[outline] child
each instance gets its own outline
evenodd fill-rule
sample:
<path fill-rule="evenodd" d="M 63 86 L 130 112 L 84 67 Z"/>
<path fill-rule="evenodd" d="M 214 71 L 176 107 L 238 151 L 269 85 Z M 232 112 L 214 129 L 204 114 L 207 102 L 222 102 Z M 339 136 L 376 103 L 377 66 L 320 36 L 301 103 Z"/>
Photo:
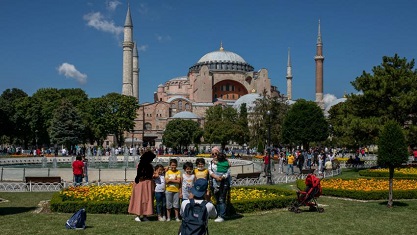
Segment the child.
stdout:
<path fill-rule="evenodd" d="M 193 173 L 193 164 L 190 162 L 186 162 L 183 167 L 185 173 L 183 173 L 182 178 L 182 186 L 180 198 L 182 198 L 182 200 L 188 200 L 190 191 L 194 184 L 195 179 L 195 175 Z"/>
<path fill-rule="evenodd" d="M 195 178 L 196 180 L 202 178 L 207 180 L 208 182 L 209 178 L 209 172 L 207 168 L 205 168 L 205 162 L 204 158 L 197 158 L 196 161 L 196 165 L 197 169 L 194 169 Z M 205 197 L 205 200 L 210 201 L 211 197 L 210 191 L 208 187 Z"/>
<path fill-rule="evenodd" d="M 171 211 L 172 208 L 174 208 L 175 215 L 175 219 L 178 223 L 180 221 L 179 216 L 179 196 L 181 193 L 180 182 L 181 184 L 181 173 L 177 168 L 178 163 L 176 159 L 171 159 L 169 165 L 170 169 L 166 172 L 165 176 L 166 188 L 165 195 L 166 193 L 167 218 L 166 221 L 170 221 Z"/>
<path fill-rule="evenodd" d="M 165 213 L 166 204 L 165 189 L 165 184 L 164 169 L 163 165 L 159 164 L 155 166 L 155 170 L 153 178 L 154 178 L 155 184 L 155 190 L 156 208 L 158 217 L 158 221 L 164 221 L 166 220 Z"/>
<path fill-rule="evenodd" d="M 216 193 L 219 189 L 222 182 L 231 184 L 230 183 L 230 164 L 228 160 L 226 159 L 226 155 L 222 153 L 219 153 L 217 157 L 217 162 L 215 161 L 211 164 L 215 163 L 216 167 L 211 166 L 212 173 L 210 172 L 211 175 L 214 174 L 213 179 L 213 184 L 214 192 Z"/>

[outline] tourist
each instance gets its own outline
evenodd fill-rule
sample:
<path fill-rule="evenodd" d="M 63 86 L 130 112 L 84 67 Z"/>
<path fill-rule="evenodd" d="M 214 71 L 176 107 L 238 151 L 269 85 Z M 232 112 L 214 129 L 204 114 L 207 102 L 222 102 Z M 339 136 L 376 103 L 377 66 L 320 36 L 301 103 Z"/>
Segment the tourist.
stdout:
<path fill-rule="evenodd" d="M 292 176 L 294 174 L 294 170 L 293 165 L 295 161 L 295 156 L 294 158 L 293 154 L 289 153 L 289 155 L 287 157 L 287 173 L 286 173 L 288 176 L 291 168 L 291 172 Z"/>
<path fill-rule="evenodd" d="M 284 173 L 284 159 L 285 161 L 284 157 L 285 153 L 283 152 L 281 152 L 278 157 L 278 173 L 280 174 Z"/>
<path fill-rule="evenodd" d="M 84 164 L 84 179 L 86 184 L 88 184 L 88 160 L 85 155 L 82 155 L 82 161 Z"/>
<path fill-rule="evenodd" d="M 212 192 L 215 198 L 216 202 L 216 207 L 218 212 L 218 216 L 215 220 L 215 222 L 223 222 L 226 214 L 227 203 L 226 199 L 230 189 L 230 183 L 231 179 L 230 174 L 230 164 L 226 158 L 225 154 L 220 153 L 219 147 L 214 147 L 212 150 L 213 159 L 210 165 L 209 169 L 209 173 L 211 177 L 212 187 Z"/>
<path fill-rule="evenodd" d="M 181 183 L 182 181 L 182 185 L 180 197 L 183 201 L 186 200 L 190 199 L 189 198 L 190 191 L 194 184 L 195 178 L 195 176 L 193 170 L 193 164 L 190 162 L 185 162 L 183 166 L 184 174 L 183 172 Z"/>
<path fill-rule="evenodd" d="M 205 202 L 204 197 L 208 188 L 208 182 L 207 180 L 203 178 L 198 178 L 195 183 L 193 187 L 191 188 L 190 199 L 193 199 L 196 204 L 200 204 L 204 202 Z M 217 212 L 214 206 L 211 202 L 207 202 L 206 204 L 206 208 L 208 213 L 206 224 L 208 226 L 208 219 L 211 218 L 216 218 L 217 214 Z M 184 216 L 184 211 L 186 207 L 190 202 L 190 200 L 187 200 L 182 202 L 181 207 L 181 216 Z M 181 225 L 179 233 L 181 235 L 186 225 Z M 207 227 L 205 228 L 206 232 L 201 234 L 208 234 L 208 227 Z M 186 235 L 185 233 L 184 231 L 184 235 Z M 185 223 L 185 221 L 182 222 Z"/>
<path fill-rule="evenodd" d="M 180 206 L 179 201 L 179 196 L 181 192 L 181 186 L 180 188 L 181 180 L 181 173 L 177 168 L 178 163 L 176 159 L 171 159 L 169 165 L 169 170 L 167 170 L 165 175 L 166 189 L 165 193 L 166 193 L 167 218 L 167 221 L 170 221 L 172 208 L 174 208 L 175 218 L 176 222 L 180 222 L 179 215 L 179 210 Z"/>
<path fill-rule="evenodd" d="M 297 164 L 298 167 L 301 175 L 302 171 L 304 164 L 305 158 L 303 153 L 301 151 L 298 156 L 297 163 Z"/>
<path fill-rule="evenodd" d="M 82 162 L 82 158 L 81 156 L 77 156 L 75 161 L 72 164 L 74 179 L 75 186 L 77 186 L 81 185 L 83 176 L 84 176 L 84 163 Z"/>
<path fill-rule="evenodd" d="M 271 161 L 270 153 L 268 153 L 268 150 L 263 151 L 265 152 L 264 157 L 263 155 L 264 171 L 265 176 L 269 174 L 271 172 L 270 165 L 270 159 Z"/>
<path fill-rule="evenodd" d="M 128 213 L 137 215 L 135 221 L 139 222 L 144 221 L 148 221 L 147 215 L 153 215 L 154 187 L 154 183 L 153 179 L 154 171 L 153 167 L 151 163 L 156 156 L 152 152 L 148 151 L 141 156 L 137 169 L 137 174 L 135 178 L 135 183 L 132 189 L 132 193 L 129 204 Z"/>
<path fill-rule="evenodd" d="M 155 192 L 156 208 L 158 219 L 158 221 L 166 221 L 166 215 L 165 217 L 166 212 L 166 208 L 165 185 L 165 177 L 164 175 L 165 173 L 163 165 L 159 164 L 155 166 L 155 170 L 153 178 L 154 178 L 155 186 Z"/>

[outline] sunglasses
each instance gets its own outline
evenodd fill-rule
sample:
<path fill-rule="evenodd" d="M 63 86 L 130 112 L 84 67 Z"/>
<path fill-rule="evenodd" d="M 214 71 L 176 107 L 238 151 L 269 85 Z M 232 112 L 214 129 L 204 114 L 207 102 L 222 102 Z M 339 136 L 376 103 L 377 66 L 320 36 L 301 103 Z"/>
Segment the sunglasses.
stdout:
<path fill-rule="evenodd" d="M 212 153 L 211 156 L 217 155 L 216 156 L 219 154 L 215 153 Z"/>

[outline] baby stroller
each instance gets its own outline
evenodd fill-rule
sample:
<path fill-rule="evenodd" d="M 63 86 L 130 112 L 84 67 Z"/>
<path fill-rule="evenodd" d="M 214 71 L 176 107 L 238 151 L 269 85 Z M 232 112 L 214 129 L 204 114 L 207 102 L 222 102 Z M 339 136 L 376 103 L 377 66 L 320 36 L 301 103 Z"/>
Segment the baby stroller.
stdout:
<path fill-rule="evenodd" d="M 322 191 L 319 178 L 312 174 L 308 174 L 305 180 L 306 189 L 303 192 L 300 188 L 297 192 L 297 198 L 291 205 L 288 209 L 289 211 L 297 213 L 301 213 L 303 211 L 298 207 L 303 206 L 309 206 L 309 211 L 316 211 L 320 213 L 324 212 L 324 208 L 320 208 L 317 203 L 316 199 L 321 195 Z"/>

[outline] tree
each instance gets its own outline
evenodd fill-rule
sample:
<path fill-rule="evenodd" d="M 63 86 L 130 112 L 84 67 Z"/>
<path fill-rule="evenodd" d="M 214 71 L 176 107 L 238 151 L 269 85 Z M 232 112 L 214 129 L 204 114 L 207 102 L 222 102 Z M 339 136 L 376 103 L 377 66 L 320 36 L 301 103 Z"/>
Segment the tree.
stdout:
<path fill-rule="evenodd" d="M 264 147 L 267 143 L 269 125 L 271 130 L 270 134 L 271 136 L 271 144 L 275 146 L 279 146 L 282 141 L 280 133 L 281 133 L 284 118 L 288 110 L 288 106 L 280 100 L 279 101 L 280 97 L 275 97 L 267 96 L 266 92 L 264 92 L 262 98 L 255 101 L 255 106 L 252 113 L 249 114 L 249 118 L 250 142 L 250 147 L 257 147 L 259 153 L 260 149 L 258 147 L 261 143 Z M 269 115 L 267 114 L 269 110 Z"/>
<path fill-rule="evenodd" d="M 250 139 L 250 136 L 248 122 L 248 113 L 246 105 L 246 103 L 244 103 L 240 106 L 240 110 L 238 114 L 238 118 L 237 122 L 238 128 L 236 139 L 236 141 L 239 145 L 243 145 L 249 143 Z"/>
<path fill-rule="evenodd" d="M 416 144 L 416 140 L 411 137 L 416 136 L 417 112 L 417 70 L 413 69 L 415 64 L 414 59 L 409 62 L 404 58 L 400 58 L 396 53 L 393 57 L 383 56 L 381 65 L 373 67 L 372 74 L 365 72 L 351 83 L 359 93 L 348 95 L 348 101 L 349 109 L 353 116 L 359 118 L 364 127 L 368 128 L 368 139 L 371 139 L 377 135 L 378 131 L 382 128 L 382 124 L 389 120 L 396 120 L 406 131 L 407 140 L 410 145 Z"/>
<path fill-rule="evenodd" d="M 69 150 L 73 146 L 82 142 L 81 138 L 84 130 L 83 122 L 78 110 L 73 106 L 69 100 L 63 99 L 61 102 L 59 107 L 53 112 L 53 116 L 49 130 L 49 134 L 51 138 L 52 143 L 65 145 Z"/>
<path fill-rule="evenodd" d="M 309 143 L 315 141 L 324 141 L 329 135 L 329 126 L 320 107 L 316 103 L 312 101 L 307 101 L 303 99 L 299 99 L 292 106 L 285 117 L 283 125 L 282 134 L 282 138 L 284 143 L 292 145 L 292 144 L 303 145 L 304 149 L 309 149 Z"/>
<path fill-rule="evenodd" d="M 123 145 L 124 141 L 124 132 L 127 132 L 133 129 L 134 125 L 134 121 L 137 115 L 136 111 L 140 107 L 135 97 L 123 95 L 116 93 L 109 93 L 103 97 L 104 99 L 104 108 L 105 106 L 104 115 L 105 125 L 109 133 L 113 134 L 115 136 L 116 142 L 119 146 Z"/>
<path fill-rule="evenodd" d="M 387 206 L 392 208 L 393 202 L 393 187 L 394 169 L 402 164 L 408 160 L 407 145 L 405 139 L 404 134 L 399 124 L 395 121 L 389 120 L 384 126 L 379 138 L 378 143 L 378 165 L 388 167 L 389 169 L 389 197 Z"/>
<path fill-rule="evenodd" d="M 240 133 L 240 127 L 237 123 L 238 116 L 237 112 L 234 108 L 230 107 L 224 107 L 220 105 L 216 105 L 209 108 L 206 112 L 206 121 L 204 127 L 204 141 L 207 143 L 220 143 L 223 150 L 227 144 L 231 141 L 237 141 L 238 137 L 238 133 Z"/>
<path fill-rule="evenodd" d="M 181 150 L 184 147 L 186 147 L 193 143 L 198 144 L 203 134 L 203 130 L 200 128 L 198 123 L 192 120 L 174 119 L 168 123 L 164 132 L 163 137 L 163 143 L 168 147 L 176 148 Z"/>
<path fill-rule="evenodd" d="M 21 133 L 18 132 L 19 125 L 12 119 L 16 111 L 16 105 L 18 105 L 20 100 L 28 96 L 23 90 L 16 88 L 11 89 L 7 89 L 1 94 L 0 99 L 0 136 L 5 135 L 11 139 L 15 143 Z"/>

